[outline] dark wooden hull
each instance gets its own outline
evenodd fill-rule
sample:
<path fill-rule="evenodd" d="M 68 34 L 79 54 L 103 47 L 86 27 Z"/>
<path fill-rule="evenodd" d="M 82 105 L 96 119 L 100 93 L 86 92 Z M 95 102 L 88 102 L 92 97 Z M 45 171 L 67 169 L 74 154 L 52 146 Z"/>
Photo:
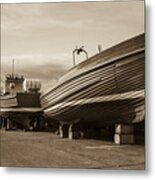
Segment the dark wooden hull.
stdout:
<path fill-rule="evenodd" d="M 66 75 L 62 77 L 56 85 L 47 93 L 41 97 L 42 104 L 45 114 L 55 119 L 68 123 L 73 120 L 78 119 L 83 123 L 90 124 L 100 125 L 107 124 L 112 124 L 118 122 L 133 123 L 140 122 L 144 120 L 144 88 L 145 84 L 144 79 L 145 66 L 144 39 L 144 34 L 141 35 L 119 44 L 93 57 L 78 65 L 69 71 Z"/>
<path fill-rule="evenodd" d="M 39 118 L 42 115 L 43 111 L 41 107 L 40 100 L 40 95 L 39 93 L 33 94 L 35 93 L 18 93 L 15 95 L 11 95 L 1 96 L 0 101 L 1 99 L 0 114 L 1 119 L 8 119 L 10 120 L 12 124 L 19 124 L 21 128 L 22 127 L 28 127 L 30 122 L 32 122 Z"/>

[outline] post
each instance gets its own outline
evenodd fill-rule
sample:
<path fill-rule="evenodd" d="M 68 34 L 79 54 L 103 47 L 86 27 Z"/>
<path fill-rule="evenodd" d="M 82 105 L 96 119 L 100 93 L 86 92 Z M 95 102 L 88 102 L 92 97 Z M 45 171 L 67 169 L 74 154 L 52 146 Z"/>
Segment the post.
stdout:
<path fill-rule="evenodd" d="M 6 130 L 8 130 L 12 129 L 12 123 L 10 119 L 8 118 L 7 117 L 6 124 Z"/>
<path fill-rule="evenodd" d="M 134 144 L 134 136 L 133 132 L 134 128 L 133 130 L 133 125 L 131 124 L 117 124 L 115 125 L 115 129 L 114 142 L 117 144 Z"/>
<path fill-rule="evenodd" d="M 61 139 L 62 138 L 68 138 L 68 130 L 69 132 L 68 128 L 69 130 L 69 125 L 63 124 L 62 123 L 59 127 L 59 131 Z"/>
<path fill-rule="evenodd" d="M 0 129 L 3 129 L 4 127 L 4 118 L 2 117 L 0 117 Z"/>
<path fill-rule="evenodd" d="M 68 138 L 72 140 L 73 139 L 79 139 L 82 135 L 82 131 L 79 129 L 80 128 L 75 125 L 77 124 L 70 124 L 68 131 Z"/>
<path fill-rule="evenodd" d="M 14 58 L 12 61 L 12 76 L 14 76 Z"/>

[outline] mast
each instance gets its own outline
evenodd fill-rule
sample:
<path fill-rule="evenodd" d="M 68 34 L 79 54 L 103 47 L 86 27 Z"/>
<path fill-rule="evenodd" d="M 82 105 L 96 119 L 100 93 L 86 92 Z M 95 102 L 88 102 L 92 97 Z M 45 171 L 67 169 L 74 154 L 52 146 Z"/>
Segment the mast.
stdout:
<path fill-rule="evenodd" d="M 12 77 L 14 77 L 14 66 L 15 60 L 13 58 L 12 63 Z"/>

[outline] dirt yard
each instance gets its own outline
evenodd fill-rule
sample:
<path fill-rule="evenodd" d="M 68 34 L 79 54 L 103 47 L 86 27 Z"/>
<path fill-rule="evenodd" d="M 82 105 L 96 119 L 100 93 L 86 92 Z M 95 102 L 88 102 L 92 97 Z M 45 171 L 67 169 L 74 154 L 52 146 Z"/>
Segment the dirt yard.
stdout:
<path fill-rule="evenodd" d="M 80 168 L 119 169 L 139 169 L 144 170 L 144 145 L 116 145 L 112 142 L 108 142 L 104 141 L 96 140 L 85 139 L 77 140 L 61 139 L 59 136 L 52 133 L 38 132 L 6 131 L 0 131 L 1 139 L 0 143 L 1 157 L 1 166 L 5 166 L 10 167 L 10 166 L 19 167 L 40 167 L 63 168 Z"/>

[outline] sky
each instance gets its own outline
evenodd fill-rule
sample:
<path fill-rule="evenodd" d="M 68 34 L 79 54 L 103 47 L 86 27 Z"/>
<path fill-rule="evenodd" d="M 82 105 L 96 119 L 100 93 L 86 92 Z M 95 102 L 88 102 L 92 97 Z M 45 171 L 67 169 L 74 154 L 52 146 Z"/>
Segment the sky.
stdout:
<path fill-rule="evenodd" d="M 39 79 L 42 83 L 42 90 L 45 91 L 49 88 L 64 74 L 72 67 L 73 62 L 72 52 L 76 46 L 80 47 L 83 46 L 88 53 L 89 58 L 97 53 L 97 45 L 101 45 L 103 50 L 111 46 L 144 32 L 144 1 L 122 1 L 112 2 L 107 2 L 57 3 L 44 3 L 22 4 L 2 4 L 1 7 L 1 72 L 2 82 L 4 82 L 4 75 L 10 73 L 11 73 L 12 59 L 15 59 L 15 74 L 23 74 L 28 79 Z M 85 60 L 85 54 L 76 57 L 76 64 L 77 64 Z"/>

